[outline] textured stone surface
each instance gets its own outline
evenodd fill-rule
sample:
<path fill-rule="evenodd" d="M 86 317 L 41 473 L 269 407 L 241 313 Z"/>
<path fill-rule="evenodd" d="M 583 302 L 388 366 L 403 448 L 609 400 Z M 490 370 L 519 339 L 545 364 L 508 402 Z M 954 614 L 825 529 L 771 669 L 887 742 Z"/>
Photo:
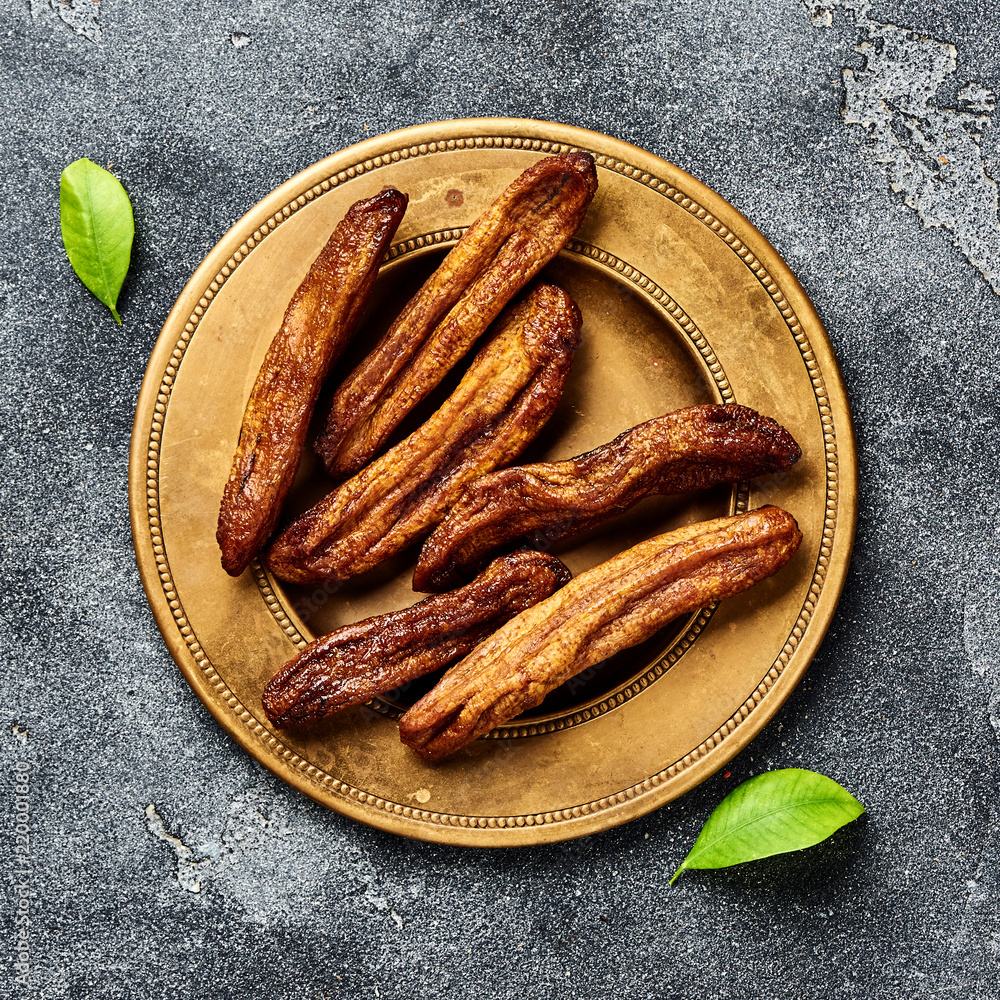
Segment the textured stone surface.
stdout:
<path fill-rule="evenodd" d="M 0 908 L 0 996 L 516 997 L 997 997 L 999 980 L 1000 575 L 996 373 L 1000 359 L 998 144 L 993 92 L 1000 88 L 1000 14 L 995 4 L 791 0 L 630 2 L 460 3 L 159 2 L 7 0 L 0 8 L 0 174 L 5 212 L 0 251 L 0 636 L 4 653 L 1 840 L 10 888 Z M 369 135 L 423 121 L 479 115 L 536 116 L 602 130 L 671 159 L 728 198 L 770 239 L 796 272 L 830 330 L 855 407 L 862 471 L 859 527 L 852 571 L 834 626 L 806 679 L 765 732 L 722 774 L 670 806 L 617 830 L 562 846 L 489 853 L 412 843 L 353 823 L 292 792 L 230 742 L 180 678 L 149 615 L 131 554 L 125 479 L 131 417 L 147 357 L 172 302 L 205 252 L 254 202 L 309 163 Z M 717 873 L 688 873 L 671 889 L 666 881 L 726 788 L 761 769 L 809 766 L 839 779 L 868 806 L 868 816 L 810 852 Z M 81 155 L 114 168 L 136 205 L 137 244 L 117 326 L 70 272 L 59 239 L 57 185 L 62 166 Z M 30 783 L 30 866 L 15 854 L 19 774 Z M 17 916 L 28 906 L 29 986 L 16 982 Z"/>

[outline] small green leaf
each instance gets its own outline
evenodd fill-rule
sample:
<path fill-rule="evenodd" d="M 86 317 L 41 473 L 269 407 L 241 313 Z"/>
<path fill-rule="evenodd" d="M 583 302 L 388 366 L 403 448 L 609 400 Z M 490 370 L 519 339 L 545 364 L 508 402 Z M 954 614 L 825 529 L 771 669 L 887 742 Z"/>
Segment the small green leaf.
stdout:
<path fill-rule="evenodd" d="M 123 187 L 111 173 L 83 157 L 68 165 L 62 173 L 60 185 L 60 218 L 63 242 L 71 265 L 84 284 L 102 302 L 108 306 L 120 326 L 121 320 L 117 311 L 117 299 L 129 265 L 134 232 L 134 221 L 131 203 Z"/>
<path fill-rule="evenodd" d="M 761 774 L 739 785 L 720 803 L 703 827 L 693 847 L 671 879 L 671 885 L 684 869 L 716 869 L 809 847 L 821 842 L 865 811 L 863 805 L 835 781 L 816 772 L 802 769 L 784 769 Z"/>

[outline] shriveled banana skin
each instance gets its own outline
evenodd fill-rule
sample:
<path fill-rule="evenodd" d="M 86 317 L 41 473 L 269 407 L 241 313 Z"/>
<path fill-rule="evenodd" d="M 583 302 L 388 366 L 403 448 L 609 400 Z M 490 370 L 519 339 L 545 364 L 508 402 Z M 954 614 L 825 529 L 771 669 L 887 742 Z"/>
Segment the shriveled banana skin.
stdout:
<path fill-rule="evenodd" d="M 454 392 L 423 426 L 310 509 L 281 533 L 266 554 L 267 565 L 280 579 L 298 583 L 344 580 L 368 570 L 427 534 L 443 517 L 465 483 L 513 460 L 537 434 L 558 404 L 580 336 L 582 321 L 578 308 L 564 291 L 552 285 L 538 285 L 499 319 L 497 331 L 479 353 Z"/>
<path fill-rule="evenodd" d="M 515 617 L 446 673 L 440 682 L 401 718 L 400 739 L 428 761 L 443 758 L 502 723 L 539 704 L 548 693 L 579 672 L 621 650 L 644 641 L 677 616 L 738 593 L 780 569 L 797 550 L 802 537 L 793 518 L 781 509 L 769 505 L 751 513 L 693 524 L 642 543 L 579 575 L 554 595 Z"/>
<path fill-rule="evenodd" d="M 335 392 L 324 430 L 314 446 L 330 476 L 341 479 L 359 470 L 376 454 L 397 425 L 430 392 L 471 347 L 510 300 L 559 252 L 579 226 L 598 186 L 593 158 L 589 153 L 577 152 L 543 159 L 517 178 L 485 213 L 475 222 L 407 305 L 368 357 L 350 374 Z"/>
<path fill-rule="evenodd" d="M 689 407 L 639 424 L 598 449 L 565 461 L 502 469 L 469 483 L 444 520 L 424 543 L 414 575 L 413 589 L 433 592 L 450 589 L 470 578 L 498 548 L 517 539 L 541 548 L 619 515 L 648 495 L 677 493 L 750 478 L 787 469 L 797 461 L 802 453 L 791 435 L 775 421 L 745 406 L 709 404 Z"/>
<path fill-rule="evenodd" d="M 386 249 L 403 216 L 408 196 L 388 187 L 378 195 L 354 204 L 334 231 L 290 301 L 281 326 L 270 345 L 248 401 L 233 462 L 220 507 L 217 534 L 224 569 L 234 577 L 242 573 L 273 532 L 282 505 L 296 476 L 308 428 L 324 377 L 343 350 L 358 324 Z"/>
<path fill-rule="evenodd" d="M 571 579 L 568 569 L 555 557 L 538 552 L 522 551 L 494 560 L 477 578 L 460 589 L 428 598 L 407 609 L 379 615 L 342 628 L 309 644 L 267 683 L 262 700 L 268 719 L 278 727 L 314 722 L 349 706 L 357 705 L 456 661 L 516 614 L 547 597 Z"/>

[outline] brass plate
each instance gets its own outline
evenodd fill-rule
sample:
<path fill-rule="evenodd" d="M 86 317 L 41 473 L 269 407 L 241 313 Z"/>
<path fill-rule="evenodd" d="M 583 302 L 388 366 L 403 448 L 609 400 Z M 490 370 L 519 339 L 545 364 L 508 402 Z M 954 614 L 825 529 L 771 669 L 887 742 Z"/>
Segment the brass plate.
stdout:
<path fill-rule="evenodd" d="M 584 836 L 643 815 L 690 789 L 731 759 L 769 720 L 800 679 L 829 625 L 846 575 L 856 519 L 857 463 L 849 405 L 832 349 L 816 313 L 792 273 L 757 230 L 723 199 L 670 163 L 617 140 L 580 129 L 530 120 L 479 119 L 423 125 L 367 140 L 306 169 L 260 202 L 213 249 L 182 291 L 154 348 L 137 405 L 130 462 L 130 508 L 138 564 L 149 601 L 168 647 L 193 689 L 236 742 L 288 783 L 345 815 L 398 834 L 444 843 L 504 847 Z M 549 270 L 579 302 L 585 318 L 584 337 L 561 408 L 529 455 L 564 458 L 597 445 L 642 420 L 699 401 L 741 402 L 774 417 L 792 431 L 805 453 L 791 473 L 689 497 L 647 501 L 625 519 L 559 553 L 575 572 L 634 542 L 692 520 L 773 502 L 794 513 L 805 537 L 797 556 L 776 577 L 673 628 L 569 685 L 547 704 L 439 765 L 425 764 L 399 743 L 392 698 L 345 713 L 306 733 L 272 732 L 259 705 L 265 681 L 313 634 L 417 599 L 410 589 L 411 553 L 349 588 L 282 589 L 256 566 L 234 581 L 222 571 L 214 536 L 218 507 L 250 387 L 291 294 L 348 205 L 391 184 L 410 194 L 410 205 L 376 287 L 369 337 L 508 182 L 542 156 L 573 148 L 589 149 L 597 158 L 600 188 L 582 228 Z M 302 506 L 323 487 L 311 462 L 305 462 L 291 504 Z"/>

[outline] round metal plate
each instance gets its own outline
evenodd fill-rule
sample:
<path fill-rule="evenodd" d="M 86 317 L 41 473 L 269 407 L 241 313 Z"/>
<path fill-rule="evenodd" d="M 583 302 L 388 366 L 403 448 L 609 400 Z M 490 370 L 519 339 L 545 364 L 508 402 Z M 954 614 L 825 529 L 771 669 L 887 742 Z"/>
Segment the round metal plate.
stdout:
<path fill-rule="evenodd" d="M 290 784 L 341 813 L 395 833 L 440 842 L 490 847 L 548 842 L 589 834 L 640 816 L 692 788 L 732 758 L 770 719 L 803 674 L 830 623 L 846 574 L 856 519 L 857 463 L 849 405 L 832 348 L 814 309 L 787 266 L 756 229 L 723 199 L 670 163 L 607 136 L 543 121 L 479 119 L 418 126 L 365 141 L 310 167 L 265 198 L 225 236 L 193 274 L 163 326 L 137 404 L 130 467 L 130 507 L 138 566 L 158 625 L 186 679 L 222 726 L 251 754 Z M 222 572 L 214 536 L 219 505 L 251 383 L 293 292 L 348 205 L 391 184 L 409 194 L 410 206 L 376 284 L 370 317 L 356 339 L 355 359 L 461 234 L 512 179 L 542 156 L 575 148 L 590 150 L 598 162 L 599 190 L 580 232 L 545 272 L 574 295 L 584 314 L 584 337 L 561 407 L 525 459 L 565 458 L 601 444 L 639 421 L 697 402 L 740 402 L 778 419 L 801 443 L 804 458 L 788 473 L 706 493 L 646 501 L 628 516 L 556 553 L 576 572 L 641 539 L 690 521 L 774 502 L 796 516 L 805 538 L 798 554 L 779 574 L 736 598 L 691 617 L 570 683 L 537 709 L 438 765 L 426 764 L 399 743 L 395 719 L 406 693 L 345 713 L 303 732 L 272 731 L 259 704 L 264 683 L 306 640 L 342 624 L 415 602 L 410 583 L 414 551 L 346 587 L 283 588 L 256 565 L 235 581 Z M 311 460 L 305 460 L 289 508 L 304 507 L 325 485 Z"/>

